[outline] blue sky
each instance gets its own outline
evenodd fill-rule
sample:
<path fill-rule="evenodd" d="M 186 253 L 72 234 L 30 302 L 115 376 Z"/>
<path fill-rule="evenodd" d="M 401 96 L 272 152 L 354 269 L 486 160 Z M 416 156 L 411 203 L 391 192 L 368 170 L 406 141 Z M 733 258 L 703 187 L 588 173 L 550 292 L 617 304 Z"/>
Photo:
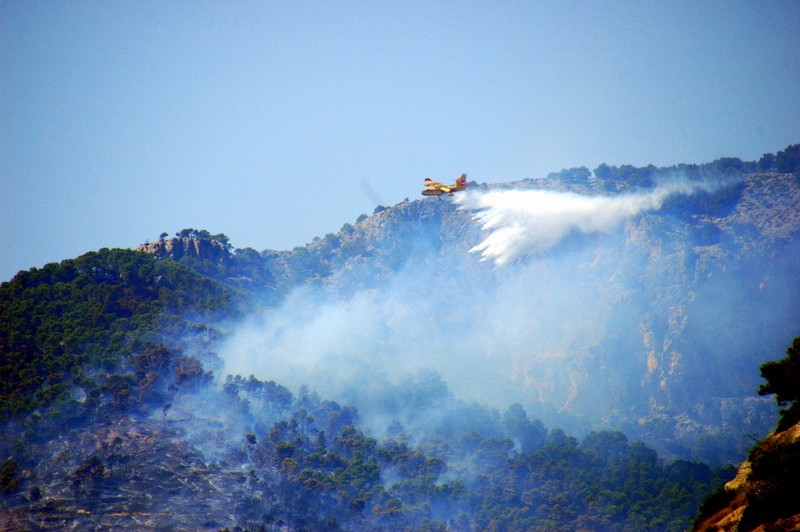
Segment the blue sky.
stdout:
<path fill-rule="evenodd" d="M 424 177 L 450 181 L 463 171 L 480 183 L 517 180 L 577 166 L 703 163 L 728 155 L 751 161 L 800 141 L 800 2 L 759 1 L 501 2 L 386 2 L 18 1 L 0 0 L 0 280 L 9 280 L 18 270 L 41 266 L 104 247 L 129 247 L 187 227 L 226 233 L 235 247 L 290 249 L 333 231 L 382 205 L 418 198 Z"/>

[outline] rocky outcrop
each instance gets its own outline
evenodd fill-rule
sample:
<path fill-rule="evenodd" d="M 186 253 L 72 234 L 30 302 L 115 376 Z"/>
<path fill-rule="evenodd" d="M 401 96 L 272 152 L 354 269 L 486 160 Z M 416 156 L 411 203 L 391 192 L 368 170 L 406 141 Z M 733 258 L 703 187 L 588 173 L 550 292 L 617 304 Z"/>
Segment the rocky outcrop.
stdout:
<path fill-rule="evenodd" d="M 726 233 L 735 234 L 737 226 L 752 225 L 761 237 L 770 241 L 792 239 L 800 230 L 800 181 L 796 174 L 773 173 L 753 174 L 745 183 L 745 190 L 733 213 L 729 216 L 718 221 L 720 226 Z"/>
<path fill-rule="evenodd" d="M 797 496 L 797 479 L 800 474 L 800 461 L 797 454 L 800 449 L 800 423 L 784 431 L 773 433 L 755 447 L 746 461 L 742 463 L 735 478 L 726 484 L 723 489 L 708 499 L 701 509 L 692 530 L 696 532 L 713 532 L 743 530 L 751 531 L 786 530 L 800 530 L 800 500 Z"/>
<path fill-rule="evenodd" d="M 163 239 L 156 242 L 141 244 L 136 250 L 155 255 L 160 258 L 170 258 L 177 261 L 185 258 L 222 264 L 227 264 L 231 262 L 232 256 L 225 244 L 216 240 L 191 237 Z"/>

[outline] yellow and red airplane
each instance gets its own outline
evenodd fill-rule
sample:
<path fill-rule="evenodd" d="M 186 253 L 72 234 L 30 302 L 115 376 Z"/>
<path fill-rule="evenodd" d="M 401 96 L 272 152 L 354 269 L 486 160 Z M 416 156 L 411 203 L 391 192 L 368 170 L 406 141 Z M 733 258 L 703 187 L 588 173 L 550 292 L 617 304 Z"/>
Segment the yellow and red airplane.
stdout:
<path fill-rule="evenodd" d="M 462 174 L 455 182 L 453 185 L 445 185 L 427 178 L 424 181 L 426 188 L 422 192 L 423 195 L 430 196 L 441 196 L 442 194 L 446 194 L 452 196 L 453 192 L 465 190 L 467 185 L 466 174 Z"/>

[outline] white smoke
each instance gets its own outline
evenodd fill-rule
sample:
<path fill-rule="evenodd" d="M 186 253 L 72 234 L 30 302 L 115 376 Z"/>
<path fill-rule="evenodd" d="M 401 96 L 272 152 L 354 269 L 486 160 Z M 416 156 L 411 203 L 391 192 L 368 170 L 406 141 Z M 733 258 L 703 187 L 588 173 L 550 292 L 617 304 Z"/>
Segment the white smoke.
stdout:
<path fill-rule="evenodd" d="M 542 190 L 507 190 L 484 192 L 470 192 L 455 199 L 462 209 L 474 211 L 473 217 L 488 234 L 481 243 L 469 251 L 481 254 L 484 260 L 492 260 L 498 265 L 503 265 L 523 256 L 540 254 L 556 244 L 573 231 L 588 233 L 598 232 L 609 233 L 624 220 L 646 211 L 659 210 L 667 198 L 676 193 L 690 194 L 706 185 L 678 181 L 662 185 L 652 191 L 626 194 L 615 196 L 586 196 L 573 193 Z"/>

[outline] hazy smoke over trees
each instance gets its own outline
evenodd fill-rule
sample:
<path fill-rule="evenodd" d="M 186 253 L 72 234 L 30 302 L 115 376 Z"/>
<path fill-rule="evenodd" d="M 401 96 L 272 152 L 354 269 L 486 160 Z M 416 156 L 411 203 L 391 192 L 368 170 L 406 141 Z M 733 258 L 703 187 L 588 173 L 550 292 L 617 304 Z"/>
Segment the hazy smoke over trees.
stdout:
<path fill-rule="evenodd" d="M 409 258 L 390 271 L 372 261 L 355 262 L 324 282 L 295 289 L 283 302 L 238 326 L 223 350 L 227 372 L 274 380 L 296 389 L 304 383 L 324 396 L 357 406 L 364 420 L 380 431 L 397 418 L 407 425 L 431 426 L 453 402 L 484 404 L 502 411 L 516 401 L 547 423 L 575 430 L 607 427 L 624 429 L 641 438 L 651 428 L 630 422 L 660 413 L 679 415 L 700 402 L 690 437 L 741 416 L 768 427 L 774 420 L 761 417 L 759 406 L 747 403 L 757 387 L 758 365 L 792 336 L 791 268 L 778 260 L 766 265 L 760 256 L 732 256 L 741 247 L 713 225 L 675 213 L 673 198 L 691 198 L 720 188 L 675 181 L 642 192 L 597 196 L 539 190 L 491 191 L 463 196 L 457 208 L 434 199 L 430 205 L 454 217 L 452 223 L 469 225 L 472 210 L 476 226 L 461 229 L 462 241 L 445 240 L 433 224 L 404 235 L 404 246 L 371 241 L 378 254 L 405 253 Z M 673 436 L 662 422 L 650 442 Z M 729 376 L 709 383 L 707 376 L 711 367 Z M 723 370 L 733 360 L 744 369 L 733 373 Z M 761 307 L 783 317 L 777 322 Z M 735 448 L 738 436 L 725 436 Z M 770 330 L 769 340 L 757 332 Z"/>

